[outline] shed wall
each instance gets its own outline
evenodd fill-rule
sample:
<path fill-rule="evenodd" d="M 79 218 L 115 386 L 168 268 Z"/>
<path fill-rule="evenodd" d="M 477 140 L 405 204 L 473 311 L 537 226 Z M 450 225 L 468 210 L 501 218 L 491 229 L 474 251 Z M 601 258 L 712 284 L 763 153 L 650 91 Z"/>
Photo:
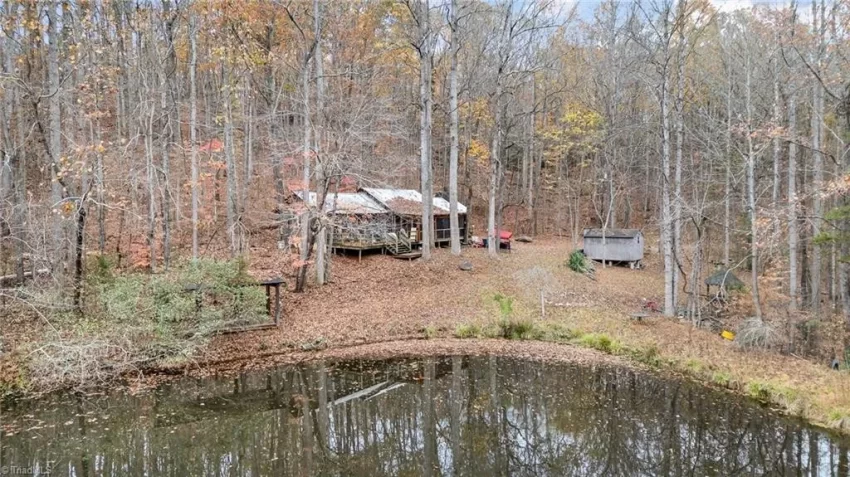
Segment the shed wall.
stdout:
<path fill-rule="evenodd" d="M 601 238 L 591 238 L 589 237 L 584 239 L 584 252 L 587 257 L 596 260 L 619 261 L 637 261 L 643 259 L 643 238 L 639 235 L 633 238 L 613 238 L 607 237 L 604 247 Z"/>

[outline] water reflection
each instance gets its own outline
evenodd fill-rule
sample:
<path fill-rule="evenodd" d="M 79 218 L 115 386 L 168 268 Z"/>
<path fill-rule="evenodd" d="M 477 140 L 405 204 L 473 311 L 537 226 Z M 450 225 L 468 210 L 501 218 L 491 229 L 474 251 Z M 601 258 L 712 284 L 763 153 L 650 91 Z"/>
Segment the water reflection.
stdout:
<path fill-rule="evenodd" d="M 452 357 L 439 359 L 323 364 L 244 374 L 235 379 L 185 380 L 143 396 L 114 395 L 93 400 L 62 395 L 4 410 L 0 424 L 0 466 L 43 472 L 52 463 L 51 476 L 126 476 L 264 476 L 315 475 L 373 476 L 624 475 L 848 475 L 847 441 L 772 414 L 751 403 L 686 383 L 615 369 L 546 364 L 499 358 Z"/>

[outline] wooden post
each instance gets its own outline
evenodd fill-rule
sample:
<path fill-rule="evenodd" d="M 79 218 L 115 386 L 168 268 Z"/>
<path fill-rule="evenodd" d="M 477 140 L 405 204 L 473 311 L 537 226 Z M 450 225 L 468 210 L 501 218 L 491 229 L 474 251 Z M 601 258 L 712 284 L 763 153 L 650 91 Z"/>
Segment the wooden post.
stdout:
<path fill-rule="evenodd" d="M 286 283 L 280 278 L 274 278 L 272 279 L 261 282 L 260 285 L 264 286 L 266 290 L 267 302 L 266 301 L 267 309 L 267 313 L 273 318 L 275 326 L 279 324 L 281 316 L 281 307 L 280 300 L 281 302 L 280 286 Z M 271 287 L 274 287 L 275 293 L 275 300 L 274 315 L 272 315 L 271 308 Z"/>
<path fill-rule="evenodd" d="M 276 301 L 274 322 L 276 326 L 279 324 L 281 312 L 280 295 L 280 286 L 279 284 L 275 286 L 275 297 Z"/>

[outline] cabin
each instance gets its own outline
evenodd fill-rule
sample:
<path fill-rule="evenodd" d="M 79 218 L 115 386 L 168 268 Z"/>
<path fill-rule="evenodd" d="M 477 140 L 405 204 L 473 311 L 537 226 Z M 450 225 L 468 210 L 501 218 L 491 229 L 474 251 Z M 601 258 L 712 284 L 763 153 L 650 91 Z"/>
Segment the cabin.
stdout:
<path fill-rule="evenodd" d="M 593 260 L 628 263 L 633 268 L 639 266 L 644 254 L 644 239 L 640 230 L 636 229 L 612 229 L 585 229 L 583 233 L 583 249 L 585 256 Z"/>
<path fill-rule="evenodd" d="M 324 202 L 323 211 L 334 216 L 334 227 L 331 234 L 331 249 L 354 250 L 361 252 L 365 250 L 381 250 L 395 241 L 392 233 L 396 232 L 395 221 L 390 211 L 366 194 L 359 192 L 331 193 L 327 195 Z M 311 191 L 309 195 L 309 204 L 315 207 L 317 202 L 316 193 Z M 294 191 L 296 198 L 303 200 L 303 191 Z"/>
<path fill-rule="evenodd" d="M 414 244 L 421 244 L 422 195 L 418 191 L 409 189 L 361 188 L 360 191 L 367 194 L 390 211 L 395 218 L 395 223 L 398 229 L 406 234 Z M 434 222 L 433 226 L 435 242 L 438 245 L 450 243 L 450 205 L 448 201 L 439 197 L 433 197 L 433 206 Z M 467 243 L 469 229 L 468 225 L 467 208 L 464 204 L 457 203 L 461 243 Z"/>
<path fill-rule="evenodd" d="M 361 254 L 365 250 L 385 250 L 394 255 L 409 254 L 414 247 L 421 246 L 421 228 L 422 196 L 417 190 L 362 188 L 354 192 L 330 192 L 325 199 L 323 209 L 325 213 L 334 216 L 334 225 L 331 236 L 331 246 L 333 250 L 354 250 Z M 450 242 L 449 202 L 435 196 L 433 203 L 435 240 L 437 244 Z M 465 243 L 468 236 L 467 208 L 458 202 L 458 213 L 461 236 L 461 241 Z M 315 192 L 309 192 L 309 205 L 315 207 L 318 200 Z M 292 190 L 293 196 L 303 202 L 304 190 Z"/>

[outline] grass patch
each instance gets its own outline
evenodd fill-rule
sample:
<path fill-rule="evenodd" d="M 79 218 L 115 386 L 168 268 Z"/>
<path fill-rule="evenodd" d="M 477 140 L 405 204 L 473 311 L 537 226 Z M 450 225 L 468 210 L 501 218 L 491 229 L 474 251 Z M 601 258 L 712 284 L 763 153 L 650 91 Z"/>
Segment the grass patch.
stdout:
<path fill-rule="evenodd" d="M 837 408 L 829 411 L 828 415 L 829 423 L 831 427 L 843 430 L 850 429 L 850 410 L 842 408 Z"/>
<path fill-rule="evenodd" d="M 725 387 L 729 387 L 732 382 L 732 377 L 730 373 L 725 371 L 717 371 L 712 374 L 711 378 L 711 382 L 717 385 Z"/>
<path fill-rule="evenodd" d="M 428 324 L 423 330 L 424 338 L 427 339 L 432 339 L 437 336 L 438 332 L 437 328 L 432 324 Z"/>
<path fill-rule="evenodd" d="M 537 337 L 535 322 L 530 320 L 520 319 L 504 319 L 499 321 L 498 325 L 499 329 L 499 333 L 502 338 L 513 340 L 524 340 L 533 339 Z"/>
<path fill-rule="evenodd" d="M 702 374 L 704 370 L 704 366 L 703 363 L 695 359 L 688 359 L 685 363 L 685 368 L 693 374 L 698 375 Z"/>
<path fill-rule="evenodd" d="M 462 323 L 457 326 L 454 332 L 454 336 L 461 339 L 476 338 L 482 336 L 482 332 L 481 327 L 476 324 L 468 323 Z"/>
<path fill-rule="evenodd" d="M 645 347 L 630 349 L 630 357 L 636 361 L 652 367 L 659 367 L 663 362 L 658 349 L 656 345 L 650 345 Z"/>
<path fill-rule="evenodd" d="M 496 293 L 493 298 L 498 305 L 500 314 L 503 319 L 508 318 L 513 314 L 513 305 L 514 301 L 513 297 L 507 296 L 500 293 Z"/>
<path fill-rule="evenodd" d="M 753 380 L 746 385 L 746 394 L 750 397 L 764 403 L 773 403 L 774 391 L 773 386 L 766 382 L 758 380 Z"/>
<path fill-rule="evenodd" d="M 622 349 L 622 344 L 604 333 L 586 333 L 577 338 L 577 343 L 581 346 L 598 350 L 607 354 L 618 354 Z"/>
<path fill-rule="evenodd" d="M 536 327 L 537 335 L 538 340 L 560 343 L 566 343 L 578 337 L 581 333 L 574 330 L 558 322 L 546 322 Z"/>

